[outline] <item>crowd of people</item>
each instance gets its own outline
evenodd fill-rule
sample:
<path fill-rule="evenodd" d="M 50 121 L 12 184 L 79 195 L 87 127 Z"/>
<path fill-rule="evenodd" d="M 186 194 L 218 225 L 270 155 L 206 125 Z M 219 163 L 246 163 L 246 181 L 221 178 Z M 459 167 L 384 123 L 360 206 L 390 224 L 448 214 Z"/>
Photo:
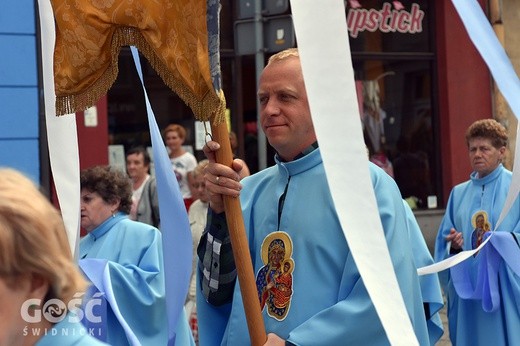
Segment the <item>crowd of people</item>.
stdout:
<path fill-rule="evenodd" d="M 251 343 L 241 294 L 224 202 L 226 196 L 240 198 L 261 312 L 266 332 L 265 345 L 388 345 L 389 341 L 344 235 L 328 185 L 308 102 L 298 49 L 289 49 L 271 56 L 259 79 L 260 124 L 271 146 L 276 150 L 275 165 L 252 174 L 244 161 L 235 156 L 231 167 L 216 162 L 219 143 L 209 140 L 203 148 L 206 159 L 198 161 L 183 145 L 188 133 L 180 124 L 170 124 L 163 131 L 164 140 L 186 209 L 193 237 L 192 274 L 182 316 L 175 331 L 177 345 L 247 345 Z M 93 166 L 80 171 L 80 222 L 86 235 L 80 239 L 77 264 L 73 258 L 59 212 L 27 177 L 11 169 L 0 169 L 0 299 L 1 345 L 166 345 L 168 341 L 164 263 L 157 185 L 152 169 L 152 160 L 146 148 L 138 145 L 126 151 L 126 173 L 112 166 Z M 501 124 L 491 118 L 475 122 L 469 127 L 465 138 L 473 171 L 469 180 L 453 188 L 436 240 L 434 257 L 430 253 L 418 224 L 393 178 L 376 165 L 369 162 L 370 175 L 389 253 L 408 316 L 420 345 L 435 345 L 444 332 L 439 312 L 447 298 L 449 333 L 453 345 L 514 345 L 520 342 L 520 278 L 505 260 L 496 262 L 491 270 L 481 260 L 483 249 L 464 261 L 464 265 L 426 276 L 418 276 L 417 269 L 467 250 L 479 249 L 490 236 L 496 236 L 520 250 L 520 201 L 516 199 L 510 211 L 495 230 L 513 175 L 502 164 L 508 145 L 507 132 Z M 59 318 L 45 311 L 53 301 L 65 302 Z M 493 288 L 493 308 L 486 308 L 482 296 Z M 461 283 L 477 288 L 470 298 L 461 293 Z M 90 304 L 94 318 L 74 319 Z M 482 283 L 482 274 L 496 275 L 488 286 Z M 46 333 L 34 333 L 37 327 Z M 75 331 L 73 336 L 63 331 Z"/>

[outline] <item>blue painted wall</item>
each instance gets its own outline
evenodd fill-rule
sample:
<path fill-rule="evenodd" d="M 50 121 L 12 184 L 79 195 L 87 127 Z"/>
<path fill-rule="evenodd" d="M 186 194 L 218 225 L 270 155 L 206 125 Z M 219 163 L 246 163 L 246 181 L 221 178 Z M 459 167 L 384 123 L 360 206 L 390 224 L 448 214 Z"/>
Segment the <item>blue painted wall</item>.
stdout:
<path fill-rule="evenodd" d="M 35 16 L 37 11 L 34 0 L 3 1 L 0 12 L 0 166 L 15 168 L 30 176 L 36 181 L 40 181 L 39 124 L 38 79 L 36 24 Z"/>

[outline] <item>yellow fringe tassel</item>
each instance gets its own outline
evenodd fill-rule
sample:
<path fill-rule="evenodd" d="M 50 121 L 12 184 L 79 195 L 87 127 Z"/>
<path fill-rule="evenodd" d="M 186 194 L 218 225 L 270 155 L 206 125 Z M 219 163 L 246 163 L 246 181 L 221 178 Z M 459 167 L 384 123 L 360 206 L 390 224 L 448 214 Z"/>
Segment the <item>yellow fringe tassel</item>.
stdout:
<path fill-rule="evenodd" d="M 121 27 L 114 33 L 112 47 L 112 61 L 101 77 L 92 85 L 87 89 L 79 94 L 61 96 L 57 96 L 56 101 L 56 111 L 57 115 L 61 115 L 73 113 L 84 110 L 94 105 L 102 96 L 106 95 L 108 91 L 115 81 L 119 72 L 118 67 L 118 57 L 122 46 L 127 46 L 134 45 L 147 59 L 166 85 L 184 101 L 192 110 L 196 119 L 202 121 L 212 121 L 215 125 L 225 121 L 226 102 L 223 90 L 219 90 L 214 93 L 209 92 L 204 95 L 201 100 L 180 80 L 173 75 L 157 56 L 152 48 L 137 29 L 129 27 Z"/>

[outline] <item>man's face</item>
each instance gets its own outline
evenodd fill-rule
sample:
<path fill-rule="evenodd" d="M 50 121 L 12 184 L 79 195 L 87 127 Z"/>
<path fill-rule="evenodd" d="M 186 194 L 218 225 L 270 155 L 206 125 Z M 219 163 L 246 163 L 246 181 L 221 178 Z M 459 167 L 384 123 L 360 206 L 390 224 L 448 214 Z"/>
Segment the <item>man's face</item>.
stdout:
<path fill-rule="evenodd" d="M 316 137 L 312 121 L 299 58 L 295 57 L 290 57 L 280 61 L 273 62 L 265 68 L 260 78 L 258 95 L 260 103 L 261 124 L 264 132 L 270 143 L 284 160 L 291 160 L 309 146 L 316 141 Z"/>
<path fill-rule="evenodd" d="M 136 154 L 131 154 L 126 157 L 126 167 L 129 177 L 133 180 L 137 180 L 145 177 L 148 172 L 149 165 L 145 165 L 144 160 L 144 155 L 141 153 L 134 153 Z"/>
<path fill-rule="evenodd" d="M 485 177 L 498 167 L 505 154 L 505 147 L 496 148 L 492 145 L 492 141 L 488 138 L 477 137 L 469 140 L 468 145 L 470 161 L 473 170 L 478 173 L 479 178 Z"/>

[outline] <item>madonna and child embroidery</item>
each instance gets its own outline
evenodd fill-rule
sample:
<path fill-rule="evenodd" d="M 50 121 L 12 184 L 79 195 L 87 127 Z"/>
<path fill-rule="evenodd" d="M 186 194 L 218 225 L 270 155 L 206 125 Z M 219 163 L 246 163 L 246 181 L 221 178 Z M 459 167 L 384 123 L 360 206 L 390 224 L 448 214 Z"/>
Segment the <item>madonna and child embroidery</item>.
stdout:
<path fill-rule="evenodd" d="M 292 241 L 288 234 L 281 231 L 277 231 L 266 236 L 262 244 L 261 251 L 262 260 L 264 264 L 259 270 L 256 276 L 256 283 L 262 312 L 267 307 L 267 314 L 277 320 L 281 321 L 285 319 L 289 310 L 293 291 L 292 287 L 294 266 L 295 264 L 292 258 Z"/>
<path fill-rule="evenodd" d="M 487 213 L 483 210 L 479 210 L 473 214 L 471 222 L 474 229 L 472 233 L 471 238 L 472 249 L 475 249 L 480 246 L 484 239 L 484 234 L 490 231 L 491 227 L 489 222 Z"/>

